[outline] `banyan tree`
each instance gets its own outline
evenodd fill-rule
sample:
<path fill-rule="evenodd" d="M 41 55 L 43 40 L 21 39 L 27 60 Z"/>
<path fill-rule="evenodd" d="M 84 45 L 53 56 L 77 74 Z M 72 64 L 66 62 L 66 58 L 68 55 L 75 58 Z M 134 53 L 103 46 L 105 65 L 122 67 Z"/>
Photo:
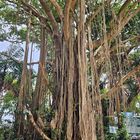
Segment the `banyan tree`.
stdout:
<path fill-rule="evenodd" d="M 22 25 L 26 25 L 25 38 L 21 41 L 25 42 L 25 52 L 19 91 L 18 96 L 17 110 L 15 114 L 15 133 L 17 138 L 21 138 L 35 140 L 43 139 L 50 140 L 105 140 L 104 127 L 106 122 L 104 118 L 106 116 L 111 116 L 107 123 L 112 123 L 115 112 L 116 112 L 118 119 L 118 128 L 121 128 L 122 124 L 121 112 L 125 111 L 129 104 L 130 99 L 126 89 L 127 85 L 126 81 L 131 78 L 138 79 L 139 65 L 131 67 L 131 63 L 128 56 L 133 49 L 138 47 L 139 39 L 139 33 L 137 29 L 139 22 L 140 8 L 140 4 L 138 0 L 82 0 L 5 0 L 4 3 L 14 9 L 13 15 L 14 21 L 14 26 L 18 27 Z M 40 53 L 40 57 L 38 62 L 33 62 L 32 60 L 33 46 L 38 46 Z M 38 64 L 37 77 L 34 78 L 32 70 L 34 65 Z M 102 93 L 102 86 L 106 86 L 107 90 Z M 103 79 L 106 79 L 104 84 Z"/>

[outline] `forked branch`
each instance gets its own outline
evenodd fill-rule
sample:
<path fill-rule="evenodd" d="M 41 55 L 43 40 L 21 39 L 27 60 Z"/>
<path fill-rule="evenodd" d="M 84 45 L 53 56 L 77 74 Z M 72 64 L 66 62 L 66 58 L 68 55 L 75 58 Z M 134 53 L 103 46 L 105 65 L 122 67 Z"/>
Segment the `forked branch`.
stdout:
<path fill-rule="evenodd" d="M 25 2 L 23 0 L 21 1 L 22 4 L 25 5 L 23 6 L 24 9 L 27 11 L 27 9 L 28 9 L 28 11 L 30 11 L 35 17 L 38 17 L 39 19 L 44 19 L 44 20 L 47 20 L 46 17 L 42 16 L 40 13 L 34 6 L 31 5 L 32 5 Z M 24 6 L 26 6 L 24 7 Z M 26 8 L 28 8 L 26 9 Z"/>
<path fill-rule="evenodd" d="M 60 19 L 62 20 L 64 16 L 63 13 L 61 6 L 58 4 L 56 0 L 50 0 L 50 1 L 54 6 L 55 7 Z"/>
<path fill-rule="evenodd" d="M 54 16 L 51 11 L 48 5 L 45 0 L 39 0 L 41 5 L 42 5 L 42 7 L 44 10 L 49 19 L 49 20 L 51 23 L 55 33 L 57 33 L 58 30 L 57 23 Z"/>

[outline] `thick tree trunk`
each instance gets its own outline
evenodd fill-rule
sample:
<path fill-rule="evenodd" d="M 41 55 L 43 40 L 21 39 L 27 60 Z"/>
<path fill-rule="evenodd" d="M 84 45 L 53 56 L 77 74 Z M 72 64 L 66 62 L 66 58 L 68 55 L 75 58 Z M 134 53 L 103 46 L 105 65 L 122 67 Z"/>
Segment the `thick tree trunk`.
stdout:
<path fill-rule="evenodd" d="M 76 30 L 72 28 L 72 21 L 73 19 L 70 15 L 69 20 L 67 32 L 64 32 L 64 34 L 68 34 L 63 36 L 66 38 L 58 39 L 58 37 L 54 38 L 55 39 L 56 53 L 56 63 L 57 75 L 56 77 L 58 82 L 57 85 L 58 91 L 57 93 L 58 97 L 56 102 L 56 114 L 55 118 L 52 122 L 53 126 L 57 128 L 59 133 L 58 134 L 58 138 L 59 140 L 63 139 L 74 140 L 96 140 L 95 122 L 94 115 L 94 110 L 92 104 L 92 100 L 90 96 L 90 94 L 87 87 L 88 86 L 87 79 L 87 71 L 86 67 L 87 67 L 86 49 L 85 24 L 84 26 L 85 20 L 85 5 L 84 0 L 80 1 L 79 1 L 78 5 L 79 11 L 79 18 L 77 31 L 77 35 L 75 36 L 74 30 Z M 64 40 L 62 44 L 61 45 L 60 40 Z M 56 48 L 61 48 L 59 49 Z"/>

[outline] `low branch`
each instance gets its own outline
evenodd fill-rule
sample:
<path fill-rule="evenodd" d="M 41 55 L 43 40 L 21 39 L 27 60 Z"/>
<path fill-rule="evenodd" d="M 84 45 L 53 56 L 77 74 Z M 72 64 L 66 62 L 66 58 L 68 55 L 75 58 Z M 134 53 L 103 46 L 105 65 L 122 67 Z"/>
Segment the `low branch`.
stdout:
<path fill-rule="evenodd" d="M 122 13 L 123 15 L 125 10 L 126 12 L 126 9 L 131 2 L 133 0 L 126 0 L 122 6 L 121 7 L 118 14 L 120 18 L 122 15 Z"/>
<path fill-rule="evenodd" d="M 24 10 L 26 10 L 27 11 L 27 9 L 28 9 L 28 11 L 31 11 L 34 16 L 38 17 L 39 19 L 47 20 L 48 19 L 40 14 L 40 12 L 33 6 L 25 2 L 23 0 L 21 2 L 22 4 L 25 5 L 23 6 Z M 24 7 L 24 6 L 26 6 Z M 27 7 L 25 8 L 25 7 Z M 26 8 L 28 8 L 26 9 Z"/>
<path fill-rule="evenodd" d="M 136 39 L 136 40 L 139 39 L 140 39 L 140 35 L 135 35 L 137 36 L 132 36 L 132 37 L 122 41 L 123 44 Z"/>
<path fill-rule="evenodd" d="M 42 5 L 42 7 L 44 10 L 49 19 L 49 21 L 50 21 L 55 32 L 56 34 L 58 31 L 58 26 L 53 14 L 52 13 L 50 9 L 45 0 L 39 0 L 41 5 Z"/>
<path fill-rule="evenodd" d="M 128 73 L 123 77 L 119 80 L 121 81 L 118 81 L 114 87 L 109 90 L 106 94 L 102 95 L 101 96 L 102 99 L 108 97 L 110 97 L 111 94 L 115 94 L 118 92 L 116 92 L 120 87 L 121 89 L 122 84 L 129 78 L 135 74 L 140 70 L 140 65 L 136 67 Z"/>
<path fill-rule="evenodd" d="M 129 11 L 128 14 L 124 19 L 124 24 L 123 21 L 121 22 L 125 25 L 122 26 L 124 26 L 136 15 L 140 12 L 140 7 L 138 7 L 135 11 L 131 10 L 133 11 Z M 134 4 L 133 10 L 134 9 L 137 5 L 136 4 L 138 3 Z M 132 8 L 132 7 L 131 6 L 131 8 Z"/>

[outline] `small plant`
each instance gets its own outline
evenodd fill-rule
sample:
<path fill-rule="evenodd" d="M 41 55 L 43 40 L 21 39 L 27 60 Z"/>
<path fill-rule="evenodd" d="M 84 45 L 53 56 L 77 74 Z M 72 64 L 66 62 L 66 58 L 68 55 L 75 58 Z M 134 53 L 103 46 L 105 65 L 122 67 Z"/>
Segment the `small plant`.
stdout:
<path fill-rule="evenodd" d="M 118 129 L 117 134 L 117 140 L 131 140 L 131 139 L 126 129 L 126 125 L 125 127 L 124 123 L 121 129 Z"/>

